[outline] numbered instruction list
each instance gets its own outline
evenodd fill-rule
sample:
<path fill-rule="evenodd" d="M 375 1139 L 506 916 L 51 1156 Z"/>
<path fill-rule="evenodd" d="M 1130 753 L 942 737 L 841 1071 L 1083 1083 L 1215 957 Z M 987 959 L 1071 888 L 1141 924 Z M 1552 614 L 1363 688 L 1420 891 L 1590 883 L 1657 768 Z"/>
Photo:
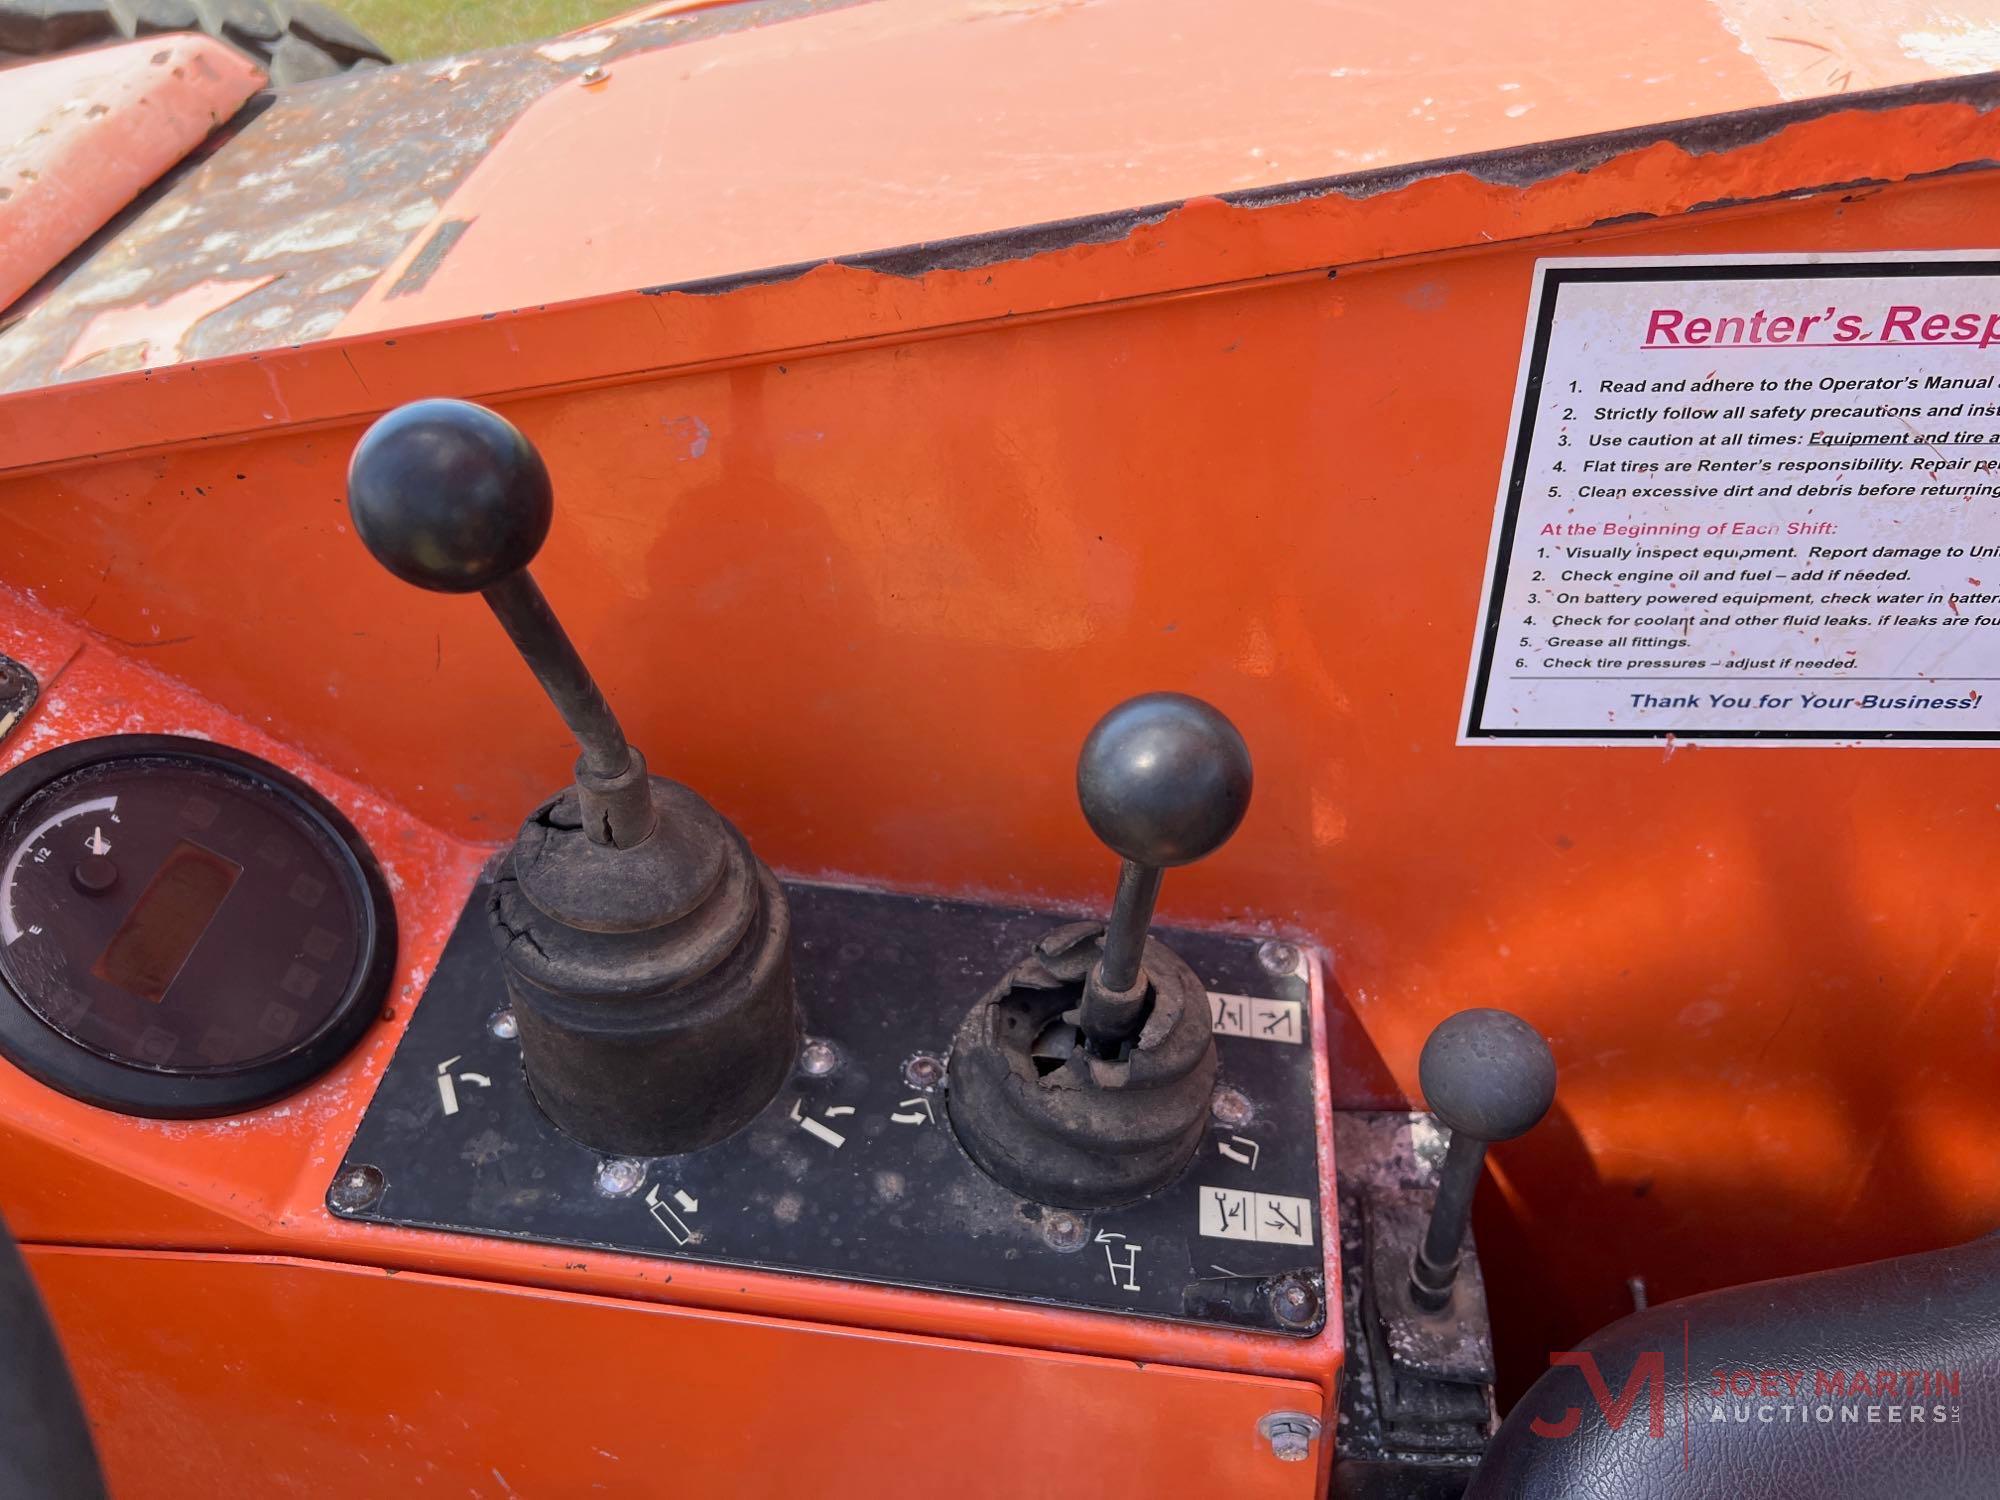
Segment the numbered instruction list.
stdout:
<path fill-rule="evenodd" d="M 2000 262 L 1911 256 L 1813 261 L 1542 261 L 1463 722 L 1466 742 L 1614 743 L 1675 740 L 1985 742 L 2000 733 Z"/>

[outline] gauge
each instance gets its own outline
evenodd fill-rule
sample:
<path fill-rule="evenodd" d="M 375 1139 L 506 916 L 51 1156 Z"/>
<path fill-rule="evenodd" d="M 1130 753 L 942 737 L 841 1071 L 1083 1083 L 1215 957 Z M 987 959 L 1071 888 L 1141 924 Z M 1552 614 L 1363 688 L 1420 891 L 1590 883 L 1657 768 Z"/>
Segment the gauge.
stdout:
<path fill-rule="evenodd" d="M 303 1086 L 346 1054 L 380 1010 L 395 961 L 395 914 L 381 872 L 357 831 L 333 806 L 299 779 L 252 755 L 202 740 L 165 736 L 110 736 L 84 741 L 33 757 L 0 778 L 0 1053 L 41 1081 L 92 1104 L 132 1114 L 183 1119 L 245 1111 Z"/>

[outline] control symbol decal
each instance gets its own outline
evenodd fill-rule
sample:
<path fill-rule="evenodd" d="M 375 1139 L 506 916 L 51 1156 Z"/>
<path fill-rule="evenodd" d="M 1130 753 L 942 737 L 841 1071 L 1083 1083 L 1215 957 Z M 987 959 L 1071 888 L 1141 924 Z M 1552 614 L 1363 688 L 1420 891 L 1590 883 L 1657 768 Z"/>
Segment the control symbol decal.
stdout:
<path fill-rule="evenodd" d="M 1301 1002 L 1211 992 L 1209 996 L 1212 1030 L 1217 1036 L 1232 1036 L 1295 1044 L 1304 1040 Z"/>
<path fill-rule="evenodd" d="M 892 1122 L 903 1125 L 918 1126 L 928 1123 L 935 1124 L 935 1115 L 928 1096 L 920 1095 L 900 1102 L 898 1110 L 891 1113 L 889 1117 Z M 920 1111 L 912 1106 L 921 1106 Z"/>
<path fill-rule="evenodd" d="M 841 1133 L 810 1117 L 803 1114 L 804 1100 L 795 1100 L 789 1117 L 804 1130 L 838 1150 L 845 1144 L 846 1137 Z M 837 1112 L 852 1113 L 852 1107 L 847 1107 Z M 836 1109 L 829 1109 L 826 1113 L 835 1114 Z"/>
<path fill-rule="evenodd" d="M 1206 1236 L 1271 1243 L 1311 1245 L 1314 1241 L 1310 1202 L 1306 1198 L 1206 1186 L 1200 1192 L 1199 1234 Z"/>
<path fill-rule="evenodd" d="M 455 1083 L 461 1082 L 475 1085 L 482 1088 L 491 1088 L 491 1080 L 488 1076 L 477 1072 L 468 1071 L 453 1075 L 449 1070 L 461 1059 L 458 1054 L 436 1065 L 436 1081 L 443 1112 L 446 1116 L 454 1115 L 460 1111 L 460 1103 Z"/>
<path fill-rule="evenodd" d="M 1141 1289 L 1136 1279 L 1136 1260 L 1143 1247 L 1128 1241 L 1126 1235 L 1101 1230 L 1095 1237 L 1095 1242 L 1104 1246 L 1108 1269 L 1113 1285 L 1124 1291 L 1135 1292 Z M 1124 1257 L 1121 1263 L 1114 1252 L 1121 1242 Z"/>
<path fill-rule="evenodd" d="M 1257 1142 L 1241 1135 L 1232 1135 L 1226 1139 L 1217 1143 L 1220 1154 L 1233 1161 L 1246 1165 L 1255 1170 L 1260 1149 Z"/>
<path fill-rule="evenodd" d="M 652 1216 L 678 1247 L 684 1247 L 694 1239 L 694 1233 L 671 1205 L 660 1201 L 658 1184 L 648 1187 L 645 1199 Z M 685 1194 L 677 1191 L 675 1196 L 691 1213 L 695 1205 Z"/>

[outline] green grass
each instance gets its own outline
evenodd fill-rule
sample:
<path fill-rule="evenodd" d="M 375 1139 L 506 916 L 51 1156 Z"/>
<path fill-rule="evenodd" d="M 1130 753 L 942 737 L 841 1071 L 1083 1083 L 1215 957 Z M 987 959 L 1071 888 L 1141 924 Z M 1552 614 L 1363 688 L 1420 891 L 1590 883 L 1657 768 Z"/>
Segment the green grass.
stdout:
<path fill-rule="evenodd" d="M 641 0 L 602 4 L 602 0 L 331 0 L 332 4 L 378 41 L 398 61 L 414 60 L 539 39 L 565 32 L 634 8 Z"/>

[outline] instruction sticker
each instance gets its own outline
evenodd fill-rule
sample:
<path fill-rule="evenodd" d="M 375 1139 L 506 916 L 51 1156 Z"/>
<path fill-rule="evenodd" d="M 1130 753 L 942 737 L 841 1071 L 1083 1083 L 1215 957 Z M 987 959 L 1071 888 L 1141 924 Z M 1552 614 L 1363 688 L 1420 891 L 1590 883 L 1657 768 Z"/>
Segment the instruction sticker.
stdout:
<path fill-rule="evenodd" d="M 1989 254 L 1540 261 L 1466 699 L 1461 743 L 1623 744 L 1636 742 L 1993 744 L 2000 728 L 2000 251 Z"/>
<path fill-rule="evenodd" d="M 1211 1023 L 1214 1034 L 1297 1044 L 1304 1041 L 1302 1006 L 1299 1001 L 1270 999 L 1214 992 L 1210 992 Z"/>
<path fill-rule="evenodd" d="M 1310 1246 L 1313 1242 L 1312 1211 L 1307 1198 L 1259 1193 L 1206 1185 L 1199 1190 L 1199 1233 L 1205 1236 Z"/>

